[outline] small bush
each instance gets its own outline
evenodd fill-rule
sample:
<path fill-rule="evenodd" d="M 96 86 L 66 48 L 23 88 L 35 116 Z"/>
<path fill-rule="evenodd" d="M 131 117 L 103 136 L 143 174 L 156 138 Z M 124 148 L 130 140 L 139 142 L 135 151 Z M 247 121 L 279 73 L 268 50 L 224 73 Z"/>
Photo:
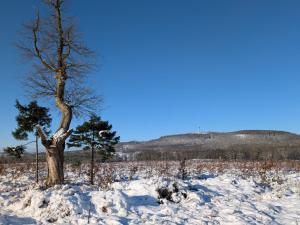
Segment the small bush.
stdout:
<path fill-rule="evenodd" d="M 167 199 L 169 201 L 173 202 L 172 196 L 173 192 L 174 191 L 167 189 L 169 188 L 163 187 L 159 188 L 155 190 L 158 192 L 158 198 L 159 200 L 163 199 Z M 158 202 L 161 204 L 164 202 L 160 201 Z"/>
<path fill-rule="evenodd" d="M 4 165 L 1 165 L 0 163 L 0 175 L 3 175 L 5 171 L 5 169 Z"/>
<path fill-rule="evenodd" d="M 184 180 L 187 179 L 188 175 L 186 164 L 186 160 L 185 159 L 181 161 L 179 166 L 178 173 L 179 178 Z"/>
<path fill-rule="evenodd" d="M 105 213 L 109 212 L 108 211 L 107 207 L 105 206 L 102 207 L 102 212 Z"/>
<path fill-rule="evenodd" d="M 138 167 L 134 165 L 131 165 L 129 169 L 129 180 L 133 180 L 133 176 L 135 175 L 138 170 Z"/>
<path fill-rule="evenodd" d="M 100 187 L 104 189 L 108 189 L 110 186 L 115 180 L 115 174 L 116 172 L 114 167 L 110 164 L 107 166 L 97 173 L 99 173 L 101 174 L 97 176 L 97 182 Z"/>
<path fill-rule="evenodd" d="M 167 187 L 165 186 L 157 188 L 156 190 L 158 194 L 158 202 L 159 204 L 163 204 L 164 202 L 163 200 L 165 199 L 171 202 L 175 203 L 179 203 L 182 199 L 182 196 L 185 200 L 187 197 L 187 193 L 184 191 L 180 191 L 177 183 L 175 181 L 172 185 Z"/>

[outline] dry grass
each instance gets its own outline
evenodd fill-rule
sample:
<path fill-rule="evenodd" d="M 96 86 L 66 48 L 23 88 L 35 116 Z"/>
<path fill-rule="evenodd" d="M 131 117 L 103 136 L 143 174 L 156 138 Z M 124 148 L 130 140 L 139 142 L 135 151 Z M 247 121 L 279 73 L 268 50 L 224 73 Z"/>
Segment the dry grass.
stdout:
<path fill-rule="evenodd" d="M 5 169 L 4 165 L 1 165 L 0 163 L 0 175 L 4 175 L 5 173 Z"/>
<path fill-rule="evenodd" d="M 267 174 L 270 172 L 276 173 L 283 172 L 300 172 L 300 162 L 291 160 L 279 161 L 234 161 L 212 160 L 188 160 L 184 161 L 150 161 L 106 163 L 95 164 L 95 184 L 105 189 L 109 188 L 112 183 L 117 180 L 130 180 L 135 178 L 135 176 L 142 174 L 144 178 L 149 178 L 153 176 L 166 177 L 182 177 L 186 178 L 190 176 L 198 176 L 205 173 L 214 174 L 221 174 L 232 171 L 244 177 L 255 176 L 259 176 L 263 182 L 268 182 Z M 15 163 L 13 164 L 0 164 L 0 176 L 4 177 L 9 171 L 13 171 L 13 179 L 17 179 L 24 174 L 29 174 L 34 181 L 35 169 L 35 163 Z M 65 167 L 66 180 L 70 180 L 70 182 L 76 182 L 80 179 L 89 184 L 90 168 L 90 164 L 71 164 L 66 164 Z M 40 166 L 40 173 L 39 173 L 41 180 L 45 179 L 47 174 L 46 163 L 41 163 Z M 68 178 L 68 172 L 71 172 L 77 176 Z M 282 180 L 273 177 L 279 184 Z"/>
<path fill-rule="evenodd" d="M 105 164 L 101 165 L 97 165 L 95 171 L 95 183 L 100 187 L 103 189 L 109 189 L 111 185 L 116 179 L 116 169 L 114 165 L 112 164 Z"/>

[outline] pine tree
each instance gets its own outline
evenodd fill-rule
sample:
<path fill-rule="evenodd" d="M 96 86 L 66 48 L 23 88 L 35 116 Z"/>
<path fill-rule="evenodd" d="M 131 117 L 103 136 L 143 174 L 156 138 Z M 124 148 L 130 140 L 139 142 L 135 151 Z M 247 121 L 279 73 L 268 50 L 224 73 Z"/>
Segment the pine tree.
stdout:
<path fill-rule="evenodd" d="M 17 99 L 15 107 L 18 109 L 19 113 L 16 119 L 18 127 L 12 133 L 15 139 L 20 140 L 28 140 L 28 137 L 29 133 L 34 133 L 35 137 L 36 153 L 36 182 L 38 182 L 38 165 L 39 161 L 38 156 L 38 140 L 39 136 L 37 132 L 36 127 L 38 125 L 44 128 L 44 132 L 48 134 L 49 134 L 49 130 L 52 119 L 51 120 L 51 115 L 49 113 L 49 109 L 44 107 L 39 106 L 36 101 L 32 101 L 27 105 L 22 105 Z"/>
<path fill-rule="evenodd" d="M 112 125 L 110 125 L 108 121 L 102 121 L 101 118 L 93 114 L 91 115 L 89 120 L 85 122 L 81 125 L 77 126 L 76 130 L 71 135 L 68 143 L 68 147 L 79 147 L 84 149 L 82 150 L 91 150 L 91 158 L 90 183 L 93 184 L 94 182 L 94 172 L 93 174 L 94 166 L 94 150 L 96 150 L 101 156 L 103 162 L 111 158 L 114 154 L 115 150 L 114 146 L 119 142 L 120 137 L 116 135 L 116 131 L 112 131 Z"/>
<path fill-rule="evenodd" d="M 20 146 L 12 147 L 7 147 L 3 149 L 4 152 L 11 156 L 13 156 L 19 159 L 21 158 L 24 153 L 26 148 L 24 147 L 26 146 L 21 145 Z"/>

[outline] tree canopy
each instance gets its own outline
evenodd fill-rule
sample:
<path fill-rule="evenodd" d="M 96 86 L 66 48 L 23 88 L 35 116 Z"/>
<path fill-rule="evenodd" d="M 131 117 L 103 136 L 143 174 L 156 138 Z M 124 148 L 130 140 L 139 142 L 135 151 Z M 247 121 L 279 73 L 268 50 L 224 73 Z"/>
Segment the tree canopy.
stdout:
<path fill-rule="evenodd" d="M 17 99 L 15 107 L 18 109 L 19 113 L 17 117 L 16 118 L 17 124 L 18 126 L 12 133 L 15 138 L 19 140 L 27 140 L 28 138 L 28 133 L 34 132 L 37 125 L 39 125 L 43 128 L 45 133 L 49 134 L 50 132 L 49 128 L 52 120 L 48 108 L 39 106 L 37 102 L 35 101 L 30 102 L 28 105 L 22 105 Z"/>
<path fill-rule="evenodd" d="M 93 147 L 100 153 L 103 161 L 104 161 L 112 157 L 115 151 L 114 146 L 120 141 L 120 137 L 116 135 L 116 131 L 112 131 L 112 125 L 107 121 L 103 121 L 100 116 L 91 115 L 89 120 L 78 126 L 73 132 L 70 138 L 68 143 L 68 147 L 76 147 L 81 148 L 85 150 L 89 150 Z"/>
<path fill-rule="evenodd" d="M 24 153 L 26 148 L 24 147 L 26 146 L 19 145 L 21 146 L 11 147 L 7 147 L 3 149 L 4 152 L 11 156 L 13 156 L 19 159 L 21 158 Z"/>

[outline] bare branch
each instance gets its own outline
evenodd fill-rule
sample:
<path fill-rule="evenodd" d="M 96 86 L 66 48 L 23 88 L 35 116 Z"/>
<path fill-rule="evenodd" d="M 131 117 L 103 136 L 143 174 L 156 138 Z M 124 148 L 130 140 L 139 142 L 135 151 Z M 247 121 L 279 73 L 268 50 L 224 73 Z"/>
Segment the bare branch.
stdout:
<path fill-rule="evenodd" d="M 42 143 L 46 148 L 46 150 L 49 154 L 48 149 L 49 151 L 49 147 L 51 144 L 51 140 L 49 140 L 48 141 L 47 136 L 44 132 L 41 126 L 37 125 L 37 127 L 36 125 L 37 131 L 41 139 Z"/>
<path fill-rule="evenodd" d="M 47 63 L 43 58 L 41 54 L 41 52 L 38 46 L 38 36 L 40 20 L 39 13 L 37 13 L 37 17 L 33 28 L 32 30 L 34 39 L 34 47 L 36 54 L 36 55 L 40 60 L 42 64 L 50 70 L 53 70 L 51 71 L 55 72 L 55 68 L 54 68 Z"/>
<path fill-rule="evenodd" d="M 83 115 L 87 115 L 91 113 L 93 113 L 99 110 L 99 106 L 100 106 L 102 102 L 102 98 L 99 96 L 94 94 L 94 91 L 90 88 L 82 87 L 81 88 L 79 84 L 74 84 L 72 87 L 68 88 L 67 92 L 66 93 L 66 100 L 68 104 L 72 107 L 74 115 L 77 117 L 79 117 Z"/>
<path fill-rule="evenodd" d="M 95 94 L 90 88 L 84 86 L 88 73 L 95 69 L 96 61 L 95 53 L 88 48 L 82 40 L 82 35 L 76 31 L 75 23 L 73 19 L 68 17 L 62 17 L 61 10 L 64 1 L 60 0 L 43 0 L 51 10 L 51 15 L 42 19 L 38 12 L 33 22 L 24 25 L 25 30 L 21 41 L 17 45 L 24 57 L 33 60 L 33 69 L 24 82 L 27 91 L 33 99 L 54 96 L 59 97 L 60 105 L 68 104 L 72 109 L 75 115 L 78 116 L 94 112 L 101 102 L 101 98 Z M 60 79 L 58 86 L 56 77 Z M 62 87 L 65 91 L 59 91 Z M 60 74 L 62 77 L 56 76 Z"/>

